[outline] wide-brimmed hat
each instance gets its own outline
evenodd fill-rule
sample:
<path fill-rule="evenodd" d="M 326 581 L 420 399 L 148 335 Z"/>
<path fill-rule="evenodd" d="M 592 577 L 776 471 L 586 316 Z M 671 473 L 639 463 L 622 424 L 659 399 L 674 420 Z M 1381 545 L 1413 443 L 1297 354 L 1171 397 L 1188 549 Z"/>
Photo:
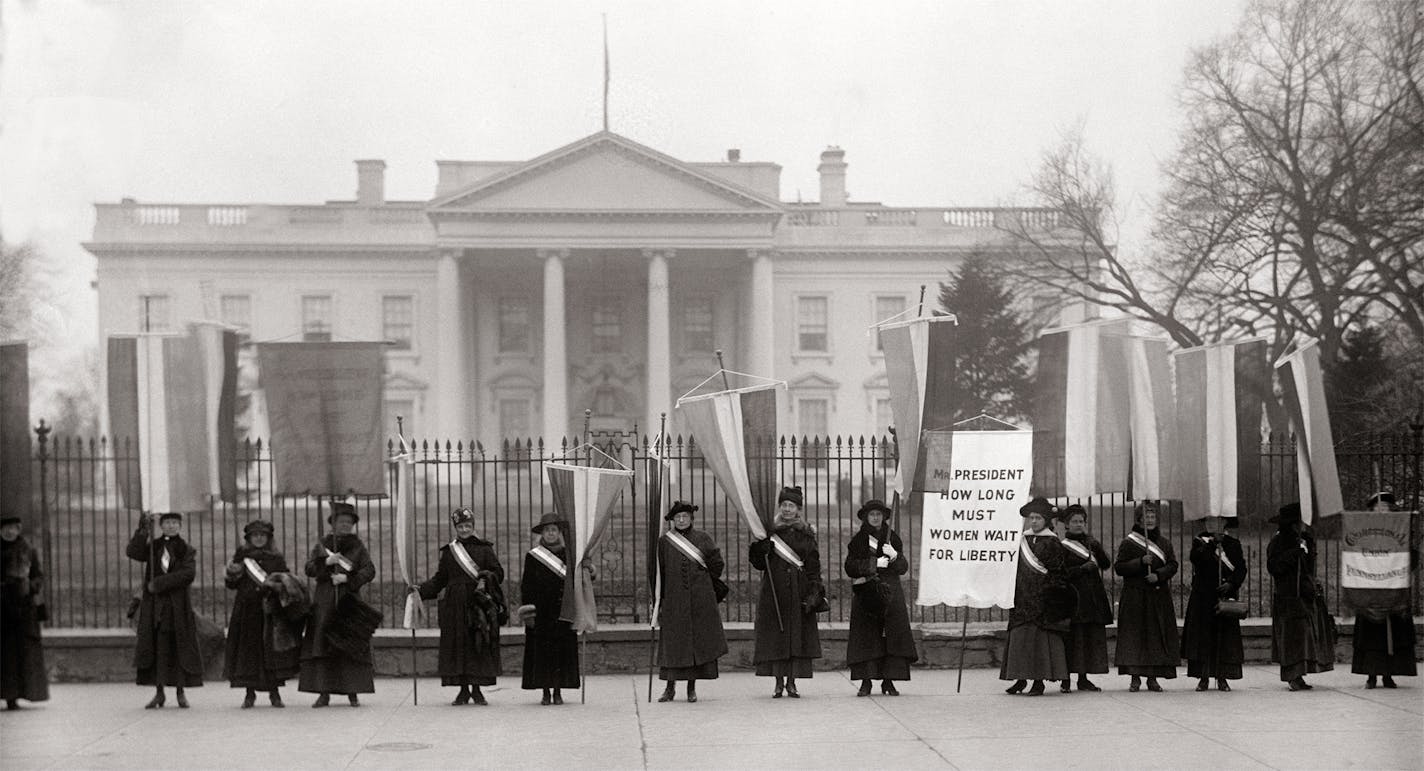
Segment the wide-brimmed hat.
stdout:
<path fill-rule="evenodd" d="M 1280 507 L 1278 514 L 1268 519 L 1269 523 L 1286 524 L 1302 521 L 1302 511 L 1299 502 L 1292 502 Z"/>
<path fill-rule="evenodd" d="M 1034 497 L 1021 507 L 1019 512 L 1022 517 L 1026 517 L 1036 513 L 1047 519 L 1053 516 L 1058 509 L 1052 503 L 1042 496 Z"/>
<path fill-rule="evenodd" d="M 876 499 L 869 499 L 862 504 L 856 515 L 859 520 L 865 522 L 870 512 L 880 511 L 888 518 L 893 512 L 882 500 Z"/>
<path fill-rule="evenodd" d="M 473 512 L 469 507 L 459 507 L 450 512 L 450 520 L 452 527 L 457 526 L 463 523 L 474 523 L 475 519 Z"/>
<path fill-rule="evenodd" d="M 562 529 L 567 529 L 568 523 L 553 512 L 543 513 L 538 523 L 531 528 L 531 533 L 536 534 L 540 534 L 546 526 L 552 524 L 557 525 Z"/>
<path fill-rule="evenodd" d="M 801 487 L 796 486 L 782 488 L 778 495 L 777 500 L 778 505 L 785 501 L 791 501 L 799 507 L 804 507 L 804 495 Z"/>
<path fill-rule="evenodd" d="M 274 526 L 271 522 L 264 520 L 258 519 L 248 522 L 243 529 L 243 533 L 245 538 L 250 536 L 255 533 L 259 532 L 264 533 L 270 537 L 276 532 Z"/>
<path fill-rule="evenodd" d="M 1082 515 L 1086 521 L 1088 517 L 1088 511 L 1081 503 L 1073 503 L 1059 510 L 1053 517 L 1066 523 L 1075 515 Z"/>
<path fill-rule="evenodd" d="M 22 524 L 22 518 L 16 515 L 7 515 L 0 518 L 0 527 L 12 524 Z"/>
<path fill-rule="evenodd" d="M 672 506 L 664 517 L 665 521 L 671 521 L 677 514 L 685 512 L 691 514 L 698 511 L 699 507 L 688 502 L 679 500 L 674 502 Z"/>
<path fill-rule="evenodd" d="M 333 501 L 329 504 L 331 512 L 327 518 L 327 524 L 333 524 L 335 516 L 342 515 L 349 516 L 352 520 L 354 524 L 359 522 L 359 516 L 354 505 L 343 501 Z"/>
<path fill-rule="evenodd" d="M 1381 490 L 1371 495 L 1366 502 L 1366 507 L 1372 507 L 1381 501 L 1392 505 L 1396 503 L 1396 499 L 1393 493 L 1387 490 Z"/>

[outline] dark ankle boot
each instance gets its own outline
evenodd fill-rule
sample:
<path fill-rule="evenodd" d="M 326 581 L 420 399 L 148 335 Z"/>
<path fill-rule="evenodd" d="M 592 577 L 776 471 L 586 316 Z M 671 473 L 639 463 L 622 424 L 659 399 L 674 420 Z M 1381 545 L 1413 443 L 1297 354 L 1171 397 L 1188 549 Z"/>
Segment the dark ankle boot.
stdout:
<path fill-rule="evenodd" d="M 857 697 L 866 697 L 870 695 L 872 691 L 872 681 L 869 679 L 863 679 L 857 692 Z"/>
<path fill-rule="evenodd" d="M 688 682 L 687 689 L 687 701 L 690 703 L 694 703 L 698 701 L 695 684 L 697 681 L 693 680 Z"/>
<path fill-rule="evenodd" d="M 775 679 L 774 691 L 772 698 L 778 699 L 783 697 L 784 687 L 784 681 L 782 677 L 778 676 Z"/>
<path fill-rule="evenodd" d="M 330 701 L 330 694 L 326 692 L 322 692 L 311 706 L 314 708 L 323 708 L 328 706 Z"/>
<path fill-rule="evenodd" d="M 158 688 L 150 701 L 145 705 L 145 709 L 153 709 L 162 708 L 166 701 L 164 692 L 162 688 Z"/>
<path fill-rule="evenodd" d="M 351 707 L 359 707 L 360 705 L 358 694 L 352 693 L 348 695 L 349 703 Z"/>
<path fill-rule="evenodd" d="M 255 705 L 256 697 L 255 689 L 249 688 L 246 690 L 244 699 L 241 705 L 241 709 L 250 709 Z"/>
<path fill-rule="evenodd" d="M 551 695 L 549 689 L 546 688 L 542 690 L 541 700 L 540 702 L 541 706 L 546 706 L 551 704 Z"/>
<path fill-rule="evenodd" d="M 1133 675 L 1130 680 L 1129 689 L 1130 692 L 1138 692 L 1141 687 L 1141 680 L 1139 676 Z"/>
<path fill-rule="evenodd" d="M 182 687 L 178 687 L 175 694 L 177 706 L 180 708 L 185 709 L 189 708 L 189 704 L 186 698 L 185 692 Z"/>
<path fill-rule="evenodd" d="M 1065 679 L 1060 682 L 1060 692 L 1065 693 L 1070 693 L 1072 689 L 1071 686 L 1071 679 Z"/>
<path fill-rule="evenodd" d="M 452 706 L 462 706 L 468 704 L 470 700 L 470 694 L 468 686 L 461 686 L 457 695 L 452 702 Z"/>
<path fill-rule="evenodd" d="M 552 692 L 552 703 L 555 705 L 562 705 L 564 702 L 562 697 L 560 688 L 554 688 Z"/>
<path fill-rule="evenodd" d="M 794 678 L 790 678 L 788 677 L 785 684 L 786 695 L 790 698 L 799 699 L 799 693 L 797 690 Z"/>
<path fill-rule="evenodd" d="M 1007 688 L 1005 692 L 1011 695 L 1021 693 L 1027 686 L 1027 681 L 1022 679 L 1021 679 L 1014 682 L 1011 686 Z"/>
<path fill-rule="evenodd" d="M 669 681 L 664 690 L 657 700 L 660 703 L 672 702 L 675 698 L 675 681 Z"/>
<path fill-rule="evenodd" d="M 1217 678 L 1217 689 L 1222 692 L 1230 692 L 1231 688 L 1226 679 L 1224 678 Z"/>
<path fill-rule="evenodd" d="M 882 694 L 889 696 L 896 696 L 900 695 L 892 680 L 886 679 L 882 681 Z"/>
<path fill-rule="evenodd" d="M 487 705 L 487 701 L 480 688 L 478 685 L 471 687 L 470 702 L 475 705 L 482 706 Z"/>
<path fill-rule="evenodd" d="M 1391 675 L 1384 675 L 1382 678 L 1382 684 L 1384 688 L 1391 689 L 1397 688 L 1397 686 Z"/>
<path fill-rule="evenodd" d="M 1044 681 L 1040 680 L 1035 680 L 1031 688 L 1028 690 L 1026 695 L 1031 696 L 1040 696 L 1044 694 L 1045 688 Z"/>
<path fill-rule="evenodd" d="M 1377 687 L 1377 677 L 1374 675 L 1367 676 L 1366 686 L 1365 684 L 1366 689 L 1373 689 Z"/>
<path fill-rule="evenodd" d="M 284 708 L 285 706 L 278 690 L 274 689 L 270 691 L 269 701 L 272 708 Z"/>
<path fill-rule="evenodd" d="M 1079 676 L 1077 683 L 1077 687 L 1079 691 L 1100 692 L 1101 688 L 1092 683 L 1086 676 Z"/>
<path fill-rule="evenodd" d="M 1200 692 L 1208 690 L 1209 686 L 1209 678 L 1201 677 L 1195 689 L 1196 691 Z"/>

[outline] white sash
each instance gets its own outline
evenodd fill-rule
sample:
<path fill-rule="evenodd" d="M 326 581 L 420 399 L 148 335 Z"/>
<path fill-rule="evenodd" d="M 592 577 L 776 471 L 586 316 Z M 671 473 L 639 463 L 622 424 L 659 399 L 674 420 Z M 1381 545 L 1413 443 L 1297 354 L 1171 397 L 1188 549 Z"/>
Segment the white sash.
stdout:
<path fill-rule="evenodd" d="M 255 559 L 248 557 L 243 560 L 244 565 L 249 575 L 256 583 L 260 585 L 264 584 L 267 579 L 268 575 L 260 566 Z"/>
<path fill-rule="evenodd" d="M 1025 533 L 1020 544 L 1020 553 L 1024 560 L 1032 569 L 1041 574 L 1047 575 L 1049 571 L 1029 546 L 1027 537 L 1031 533 Z"/>
<path fill-rule="evenodd" d="M 779 535 L 773 534 L 771 539 L 774 550 L 779 557 L 798 568 L 804 568 L 804 562 L 791 547 L 782 540 Z"/>
<path fill-rule="evenodd" d="M 1160 547 L 1150 540 L 1143 534 L 1134 531 L 1128 533 L 1128 539 L 1160 560 L 1165 564 L 1167 561 L 1167 557 Z"/>
<path fill-rule="evenodd" d="M 674 531 L 668 531 L 665 536 L 678 550 L 705 569 L 708 569 L 704 555 L 697 546 L 692 543 L 684 536 Z"/>
<path fill-rule="evenodd" d="M 562 579 L 567 576 L 567 568 L 563 561 L 542 545 L 537 545 L 529 553 Z"/>
<path fill-rule="evenodd" d="M 870 549 L 879 553 L 880 544 L 877 538 L 872 535 L 867 535 L 868 545 Z M 852 579 L 852 584 L 855 585 L 866 583 L 870 580 L 870 577 L 860 577 Z"/>
<path fill-rule="evenodd" d="M 342 554 L 333 551 L 329 548 L 322 546 L 328 557 L 335 556 L 338 558 L 338 566 L 349 572 L 353 570 L 354 566 L 352 562 Z"/>
<path fill-rule="evenodd" d="M 451 553 L 461 568 L 473 579 L 477 581 L 479 580 L 480 567 L 475 562 L 461 543 L 457 540 L 452 540 L 449 546 Z"/>
<path fill-rule="evenodd" d="M 162 549 L 162 554 L 160 560 L 161 567 L 164 573 L 168 572 L 170 567 L 172 558 L 169 550 L 165 544 Z"/>
<path fill-rule="evenodd" d="M 1066 538 L 1060 541 L 1064 547 L 1070 551 L 1086 560 L 1093 562 L 1090 550 L 1085 546 L 1075 541 Z"/>
<path fill-rule="evenodd" d="M 1215 549 L 1217 555 L 1223 567 L 1229 572 L 1234 572 L 1234 565 L 1225 553 L 1222 543 L 1218 542 Z M 1203 543 L 1210 543 L 1209 541 L 1198 536 L 1198 540 L 1202 540 Z"/>

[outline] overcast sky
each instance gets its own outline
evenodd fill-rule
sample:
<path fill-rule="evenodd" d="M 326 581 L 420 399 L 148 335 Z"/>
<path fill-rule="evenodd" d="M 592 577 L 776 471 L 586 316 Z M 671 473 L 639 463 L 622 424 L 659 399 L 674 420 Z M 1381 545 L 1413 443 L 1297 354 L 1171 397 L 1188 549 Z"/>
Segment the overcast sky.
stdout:
<path fill-rule="evenodd" d="M 1024 202 L 1023 187 L 1043 150 L 1065 129 L 1082 121 L 1090 145 L 1112 164 L 1130 211 L 1139 214 L 1156 190 L 1159 164 L 1172 153 L 1179 116 L 1176 99 L 1187 51 L 1229 31 L 1240 12 L 1241 0 L 1158 2 L 1100 0 L 997 2 L 425 2 L 134 0 L 4 0 L 4 68 L 0 77 L 0 226 L 7 241 L 34 240 L 63 267 L 46 321 L 87 342 L 95 337 L 92 259 L 77 245 L 92 235 L 94 202 L 301 203 L 354 197 L 354 158 L 386 159 L 388 199 L 426 199 L 434 193 L 436 159 L 528 159 L 601 128 L 602 13 L 607 12 L 611 56 L 611 129 L 686 161 L 719 161 L 728 148 L 741 148 L 743 159 L 781 164 L 783 199 L 816 199 L 818 152 L 831 143 L 845 148 L 851 197 L 902 206 L 978 206 Z M 1128 221 L 1125 249 L 1144 223 Z"/>

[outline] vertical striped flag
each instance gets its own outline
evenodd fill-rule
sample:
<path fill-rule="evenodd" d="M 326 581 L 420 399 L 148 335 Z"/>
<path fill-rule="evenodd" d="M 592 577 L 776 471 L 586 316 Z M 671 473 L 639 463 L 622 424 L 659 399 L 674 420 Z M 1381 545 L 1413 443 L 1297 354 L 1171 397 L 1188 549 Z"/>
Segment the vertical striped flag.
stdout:
<path fill-rule="evenodd" d="M 577 632 L 593 631 L 597 628 L 595 599 L 591 579 L 583 566 L 606 533 L 614 506 L 633 476 L 633 471 L 621 468 L 605 468 L 561 462 L 545 463 L 545 469 L 550 485 L 555 511 L 569 526 L 568 547 L 570 558 L 560 619 L 569 621 Z"/>
<path fill-rule="evenodd" d="M 884 324 L 879 327 L 899 448 L 899 471 L 896 491 L 902 494 L 908 490 L 923 490 L 926 449 L 923 437 L 929 431 L 947 431 L 951 429 L 959 406 L 954 377 L 957 351 L 956 318 L 952 316 L 931 316 Z"/>
<path fill-rule="evenodd" d="M 1127 385 L 1130 461 L 1131 469 L 1128 497 L 1134 499 L 1158 499 L 1169 497 L 1164 493 L 1175 464 L 1175 447 L 1172 442 L 1174 414 L 1174 401 L 1167 339 L 1129 335 L 1109 335 L 1104 338 L 1106 346 L 1113 349 L 1111 360 L 1122 359 L 1127 373 Z"/>
<path fill-rule="evenodd" d="M 1283 391 L 1283 401 L 1295 430 L 1299 495 L 1303 522 L 1310 524 L 1315 516 L 1329 516 L 1340 513 L 1344 508 L 1327 405 L 1325 398 L 1318 345 L 1318 341 L 1311 340 L 1278 359 L 1275 365 Z"/>
<path fill-rule="evenodd" d="M 774 383 L 695 396 L 685 396 L 678 400 L 676 409 L 695 439 L 698 448 L 722 490 L 747 523 L 755 539 L 766 538 L 775 515 L 775 500 L 777 484 L 775 443 L 777 426 L 775 389 L 782 384 Z"/>
<path fill-rule="evenodd" d="M 1177 457 L 1169 497 L 1183 500 L 1184 519 L 1193 520 L 1209 516 L 1238 517 L 1259 513 L 1260 470 L 1256 460 L 1261 442 L 1261 427 L 1266 395 L 1272 392 L 1264 338 L 1239 341 L 1225 341 L 1175 352 L 1176 390 L 1175 442 Z"/>
<path fill-rule="evenodd" d="M 234 409 L 236 401 L 236 332 L 212 324 L 192 324 L 186 334 L 109 337 L 107 355 L 110 432 L 115 441 L 136 440 L 139 457 L 139 474 L 136 480 L 121 474 L 121 490 L 126 507 L 151 512 L 188 512 L 206 509 L 210 498 L 236 501 Z"/>
<path fill-rule="evenodd" d="M 646 514 L 647 520 L 646 536 L 647 540 L 646 557 L 649 584 L 653 605 L 650 615 L 652 625 L 657 625 L 658 605 L 661 595 L 659 563 L 659 540 L 664 528 L 665 490 L 664 480 L 667 476 L 667 487 L 671 487 L 673 481 L 670 477 L 670 462 L 664 457 L 666 440 L 660 433 L 647 450 L 646 466 L 647 490 Z"/>
<path fill-rule="evenodd" d="M 28 346 L 25 342 L 8 342 L 0 345 L 0 511 L 6 516 L 28 517 L 31 505 L 31 452 L 29 414 Z"/>
<path fill-rule="evenodd" d="M 394 531 L 398 568 L 402 579 L 407 586 L 418 585 L 415 558 L 417 545 L 415 507 L 415 493 L 416 489 L 414 448 L 406 444 L 405 437 L 400 437 L 400 452 L 391 462 L 394 468 L 393 480 Z M 417 593 L 407 593 L 402 628 L 413 629 L 421 625 L 424 615 L 424 608 Z"/>

